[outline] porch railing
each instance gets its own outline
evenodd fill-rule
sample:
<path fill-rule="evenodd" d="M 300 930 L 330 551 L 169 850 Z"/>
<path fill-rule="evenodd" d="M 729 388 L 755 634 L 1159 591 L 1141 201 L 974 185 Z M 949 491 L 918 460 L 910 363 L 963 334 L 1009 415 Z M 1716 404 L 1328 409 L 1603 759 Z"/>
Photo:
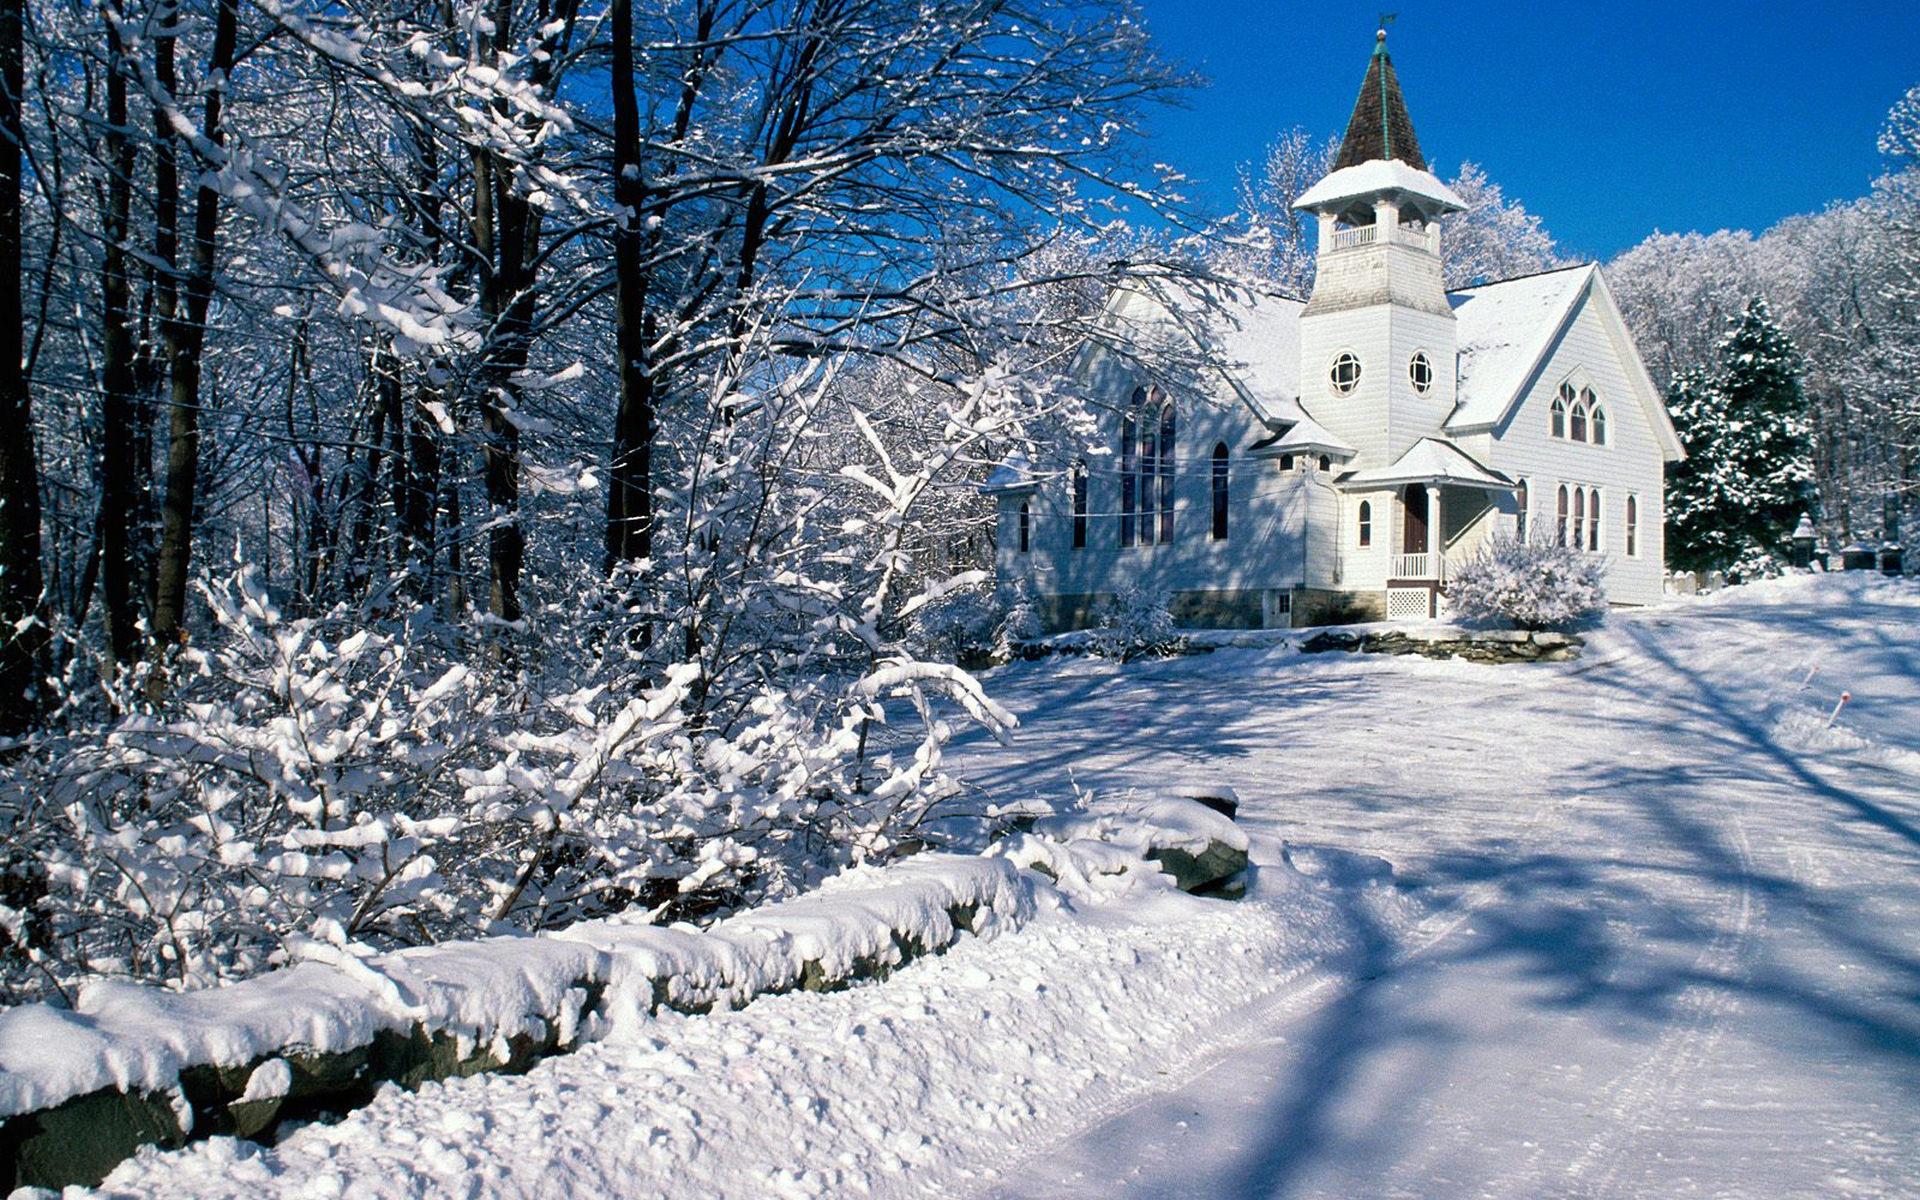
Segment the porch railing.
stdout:
<path fill-rule="evenodd" d="M 1392 578 L 1399 579 L 1444 581 L 1446 577 L 1447 562 L 1444 554 L 1395 554 L 1392 564 Z"/>

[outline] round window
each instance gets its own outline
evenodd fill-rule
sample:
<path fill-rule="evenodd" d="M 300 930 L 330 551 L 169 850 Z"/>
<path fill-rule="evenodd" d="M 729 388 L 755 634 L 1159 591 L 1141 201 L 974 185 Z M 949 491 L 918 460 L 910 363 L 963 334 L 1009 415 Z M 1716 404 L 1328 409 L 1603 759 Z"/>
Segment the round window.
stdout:
<path fill-rule="evenodd" d="M 1359 360 L 1352 352 L 1341 352 L 1333 361 L 1330 371 L 1330 380 L 1333 390 L 1340 395 L 1350 395 L 1357 387 L 1361 374 L 1361 365 Z"/>
<path fill-rule="evenodd" d="M 1432 364 L 1424 352 L 1415 352 L 1409 364 L 1409 376 L 1411 384 L 1417 394 L 1425 395 L 1430 391 L 1433 380 Z"/>

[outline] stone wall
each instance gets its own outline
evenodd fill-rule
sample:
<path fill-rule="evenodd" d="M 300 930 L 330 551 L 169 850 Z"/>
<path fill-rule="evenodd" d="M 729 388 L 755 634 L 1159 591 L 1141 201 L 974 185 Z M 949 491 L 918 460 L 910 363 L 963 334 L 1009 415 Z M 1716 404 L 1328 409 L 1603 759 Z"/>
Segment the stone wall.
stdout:
<path fill-rule="evenodd" d="M 1222 629 L 1258 629 L 1263 627 L 1263 592 L 1258 590 L 1175 591 L 1169 600 L 1169 611 L 1176 625 L 1185 628 Z"/>
<path fill-rule="evenodd" d="M 1337 617 L 1346 622 L 1379 621 L 1386 619 L 1386 597 L 1384 592 L 1366 591 L 1362 592 L 1322 589 L 1299 588 L 1294 590 L 1292 605 L 1292 626 L 1299 627 L 1329 624 Z"/>

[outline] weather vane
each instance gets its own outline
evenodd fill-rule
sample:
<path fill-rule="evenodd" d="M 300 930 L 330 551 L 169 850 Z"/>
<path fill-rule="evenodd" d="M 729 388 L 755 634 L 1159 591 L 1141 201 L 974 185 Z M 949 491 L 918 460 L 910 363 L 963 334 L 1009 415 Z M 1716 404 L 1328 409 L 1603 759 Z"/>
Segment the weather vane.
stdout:
<path fill-rule="evenodd" d="M 1378 28 L 1382 32 L 1397 19 L 1397 13 L 1382 12 L 1379 16 L 1379 21 Z"/>

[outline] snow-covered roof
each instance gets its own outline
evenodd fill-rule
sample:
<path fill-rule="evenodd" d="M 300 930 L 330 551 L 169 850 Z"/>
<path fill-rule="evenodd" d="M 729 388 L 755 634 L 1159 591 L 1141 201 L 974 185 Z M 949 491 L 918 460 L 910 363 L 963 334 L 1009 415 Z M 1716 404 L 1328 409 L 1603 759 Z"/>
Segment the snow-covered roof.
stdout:
<path fill-rule="evenodd" d="M 1390 466 L 1359 471 L 1341 477 L 1337 482 L 1348 487 L 1375 487 L 1421 482 L 1445 483 L 1505 490 L 1514 487 L 1513 481 L 1504 475 L 1481 465 L 1454 444 L 1436 438 L 1421 438 Z"/>
<path fill-rule="evenodd" d="M 1375 159 L 1334 171 L 1312 186 L 1293 203 L 1292 208 L 1305 210 L 1339 206 L 1343 202 L 1387 192 L 1420 198 L 1446 211 L 1463 211 L 1466 206 L 1460 197 L 1430 172 L 1409 165 L 1397 159 Z"/>
<path fill-rule="evenodd" d="M 1316 451 L 1324 451 L 1343 456 L 1352 456 L 1356 451 L 1333 435 L 1310 417 L 1304 415 L 1283 433 L 1258 443 L 1250 450 L 1257 455 L 1265 456 Z"/>
<path fill-rule="evenodd" d="M 1014 450 L 994 468 L 979 491 L 985 495 L 1034 489 L 1037 485 L 1029 460 L 1023 451 Z"/>
<path fill-rule="evenodd" d="M 1579 266 L 1461 290 L 1450 295 L 1456 317 L 1459 351 L 1458 403 L 1446 422 L 1448 432 L 1463 433 L 1491 428 L 1503 418 L 1553 344 L 1596 271 L 1592 263 Z"/>
<path fill-rule="evenodd" d="M 1508 418 L 1576 312 L 1588 297 L 1620 354 L 1631 388 L 1646 412 L 1665 459 L 1676 462 L 1685 455 L 1666 408 L 1641 359 L 1600 269 L 1591 263 L 1462 290 L 1449 294 L 1456 315 L 1459 352 L 1457 403 L 1444 424 L 1446 433 L 1458 435 L 1492 430 Z"/>
<path fill-rule="evenodd" d="M 1305 303 L 1294 299 L 1211 282 L 1168 276 L 1129 280 L 1122 288 L 1129 294 L 1115 310 L 1119 318 L 1151 323 L 1171 322 L 1185 338 L 1215 356 L 1226 382 L 1266 425 L 1281 425 L 1305 418 L 1298 402 L 1300 314 Z M 1151 355 L 1151 338 L 1145 327 L 1127 331 L 1139 354 Z"/>

